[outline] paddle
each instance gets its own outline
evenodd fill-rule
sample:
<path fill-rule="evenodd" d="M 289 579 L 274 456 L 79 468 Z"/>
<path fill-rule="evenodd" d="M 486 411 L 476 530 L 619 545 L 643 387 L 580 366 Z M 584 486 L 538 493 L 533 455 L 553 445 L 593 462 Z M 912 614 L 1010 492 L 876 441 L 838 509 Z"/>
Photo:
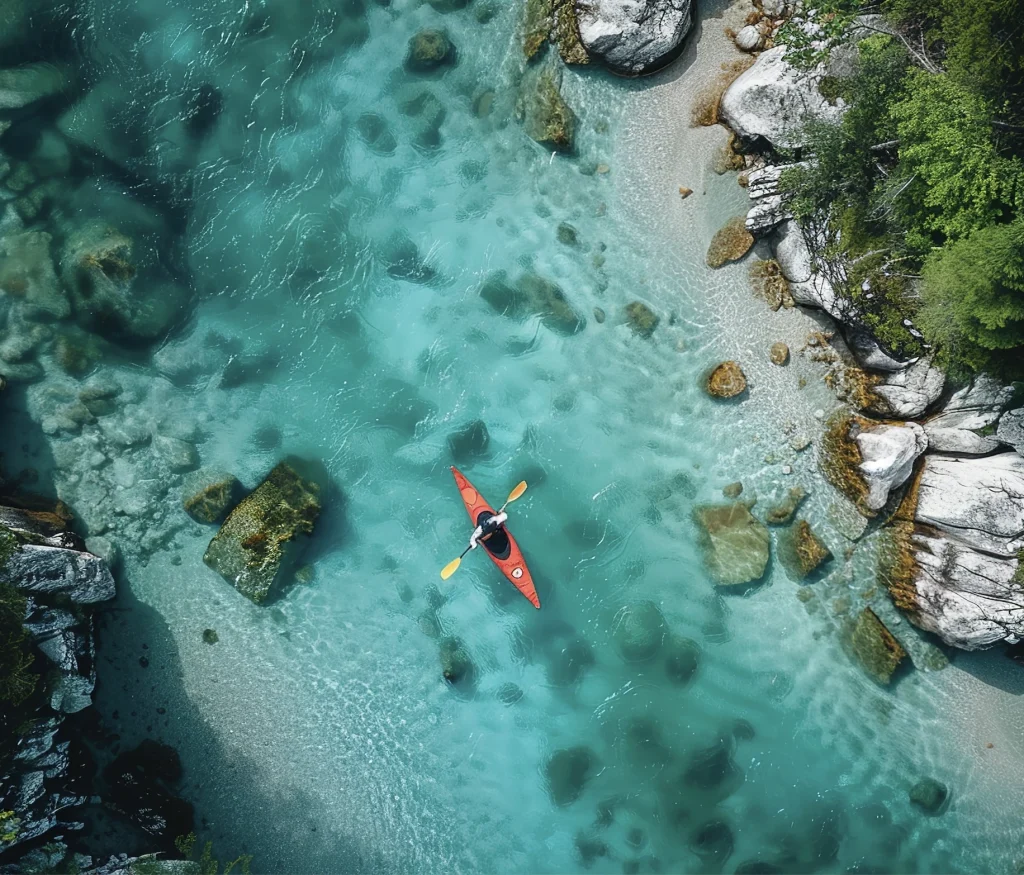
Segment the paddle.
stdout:
<path fill-rule="evenodd" d="M 472 547 L 467 547 L 460 556 L 444 567 L 441 572 L 441 576 L 442 580 L 446 580 L 452 576 L 459 567 L 463 558 L 469 551 Z M 527 489 L 527 485 L 526 481 L 521 481 L 512 491 L 509 495 L 506 501 L 499 510 L 498 513 L 502 513 L 507 505 L 521 497 Z"/>

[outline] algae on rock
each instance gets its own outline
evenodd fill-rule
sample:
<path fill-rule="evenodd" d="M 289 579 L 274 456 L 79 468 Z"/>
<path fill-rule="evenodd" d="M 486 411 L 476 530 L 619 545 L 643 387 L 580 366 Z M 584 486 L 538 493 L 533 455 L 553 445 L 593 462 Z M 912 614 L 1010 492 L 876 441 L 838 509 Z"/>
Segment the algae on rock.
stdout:
<path fill-rule="evenodd" d="M 709 267 L 718 268 L 729 262 L 738 260 L 744 256 L 754 244 L 754 238 L 747 229 L 745 223 L 745 217 L 734 217 L 727 222 L 714 236 L 709 246 L 706 258 L 706 262 Z"/>
<path fill-rule="evenodd" d="M 892 675 L 907 656 L 906 651 L 870 607 L 865 607 L 854 624 L 850 636 L 850 645 L 854 654 L 871 677 L 883 684 L 890 683 Z"/>
<path fill-rule="evenodd" d="M 286 551 L 298 535 L 311 535 L 321 508 L 321 487 L 315 482 L 300 475 L 289 461 L 278 464 L 261 484 L 233 510 L 210 543 L 204 556 L 204 562 L 255 603 L 262 604 L 270 594 L 286 559 Z"/>
<path fill-rule="evenodd" d="M 826 562 L 832 559 L 832 553 L 813 531 L 807 520 L 799 520 L 795 525 L 781 535 L 779 539 L 779 558 L 790 577 L 798 581 L 804 579 Z"/>
<path fill-rule="evenodd" d="M 526 133 L 539 144 L 557 151 L 569 152 L 573 150 L 576 121 L 575 116 L 561 94 L 559 78 L 549 68 L 527 82 L 517 102 L 517 116 L 523 120 Z"/>

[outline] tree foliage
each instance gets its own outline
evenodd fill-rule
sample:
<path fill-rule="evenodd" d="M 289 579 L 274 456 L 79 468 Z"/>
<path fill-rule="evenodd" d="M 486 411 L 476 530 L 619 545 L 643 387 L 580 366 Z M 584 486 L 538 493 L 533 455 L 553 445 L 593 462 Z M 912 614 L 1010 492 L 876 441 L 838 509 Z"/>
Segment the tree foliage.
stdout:
<path fill-rule="evenodd" d="M 1009 225 L 993 225 L 980 229 L 964 239 L 943 248 L 928 258 L 924 267 L 923 304 L 919 316 L 920 325 L 956 359 L 975 369 L 986 368 L 1004 369 L 1008 356 L 1019 357 L 1024 333 L 1024 217 Z"/>
<path fill-rule="evenodd" d="M 938 0 L 924 5 L 913 0 L 882 0 L 885 23 L 867 23 L 877 33 L 858 42 L 855 74 L 828 83 L 828 89 L 848 105 L 840 123 L 810 125 L 802 164 L 784 174 L 781 185 L 790 196 L 791 211 L 804 228 L 813 228 L 820 256 L 842 260 L 850 268 L 847 294 L 866 323 L 892 348 L 913 340 L 904 320 L 915 320 L 928 342 L 940 346 L 949 366 L 966 369 L 998 368 L 1024 376 L 1024 283 L 1020 282 L 1021 223 L 1024 219 L 1024 0 Z M 830 48 L 834 43 L 833 25 L 850 20 L 850 6 L 843 0 L 806 5 L 810 28 L 794 18 L 788 29 L 819 36 L 815 46 Z M 805 37 L 796 38 L 795 62 L 815 60 L 800 49 Z"/>

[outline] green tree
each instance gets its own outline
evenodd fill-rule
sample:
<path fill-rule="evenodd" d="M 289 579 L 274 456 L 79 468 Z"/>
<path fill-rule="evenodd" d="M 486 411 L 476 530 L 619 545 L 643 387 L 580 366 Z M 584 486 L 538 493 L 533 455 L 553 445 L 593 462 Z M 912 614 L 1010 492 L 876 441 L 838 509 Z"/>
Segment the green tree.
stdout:
<path fill-rule="evenodd" d="M 990 367 L 1017 372 L 1024 370 L 1021 353 L 1024 349 L 1024 218 L 1011 224 L 986 227 L 940 250 L 927 259 L 923 272 L 922 305 L 919 315 L 920 326 L 930 338 L 943 345 L 945 356 L 954 364 L 962 364 L 974 370 Z"/>
<path fill-rule="evenodd" d="M 916 69 L 908 75 L 906 94 L 890 108 L 899 141 L 899 167 L 880 188 L 880 202 L 895 225 L 907 235 L 907 246 L 924 254 L 947 239 L 956 240 L 990 224 L 1007 220 L 1024 206 L 1024 166 L 1019 158 L 1000 155 L 993 139 L 992 108 L 985 98 L 946 75 L 934 75 Z"/>

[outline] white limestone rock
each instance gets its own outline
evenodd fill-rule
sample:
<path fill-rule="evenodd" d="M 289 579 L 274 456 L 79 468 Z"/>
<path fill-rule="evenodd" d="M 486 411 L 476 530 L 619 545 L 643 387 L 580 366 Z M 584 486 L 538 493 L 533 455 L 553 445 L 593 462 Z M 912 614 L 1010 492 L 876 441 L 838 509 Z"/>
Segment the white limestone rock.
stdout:
<path fill-rule="evenodd" d="M 999 421 L 996 433 L 996 439 L 1002 444 L 1011 446 L 1019 453 L 1024 455 L 1024 407 L 1004 413 Z"/>
<path fill-rule="evenodd" d="M 1012 386 L 1007 386 L 985 374 L 977 377 L 968 385 L 954 394 L 939 413 L 924 424 L 932 449 L 941 452 L 963 454 L 986 454 L 999 449 L 1000 441 L 996 435 L 981 435 L 978 431 L 991 428 L 997 423 L 1004 408 L 1012 399 L 1014 391 Z"/>
<path fill-rule="evenodd" d="M 935 527 L 970 548 L 1008 559 L 1016 559 L 1024 546 L 1024 458 L 1012 451 L 983 458 L 931 456 L 926 458 L 919 486 L 916 516 L 917 522 Z"/>
<path fill-rule="evenodd" d="M 580 39 L 588 54 L 600 61 L 614 72 L 632 76 L 654 72 L 673 60 L 681 52 L 684 40 L 692 25 L 692 0 L 575 0 L 575 9 Z"/>
<path fill-rule="evenodd" d="M 831 105 L 820 93 L 817 86 L 824 71 L 805 72 L 796 70 L 784 60 L 785 46 L 777 46 L 761 54 L 755 63 L 732 83 L 721 99 L 720 115 L 725 122 L 741 139 L 749 142 L 763 137 L 775 147 L 789 149 L 802 146 L 804 128 L 809 121 L 839 122 L 846 105 L 840 100 Z"/>
<path fill-rule="evenodd" d="M 797 303 L 821 309 L 838 319 L 843 310 L 842 301 L 836 294 L 830 281 L 818 270 L 802 232 L 795 221 L 789 220 L 781 223 L 776 234 L 774 246 L 775 257 L 790 287 L 791 294 Z"/>
<path fill-rule="evenodd" d="M 54 595 L 65 595 L 77 604 L 90 604 L 111 599 L 115 594 L 114 580 L 105 562 L 92 554 L 66 549 L 46 546 L 22 545 L 8 560 L 4 567 L 5 572 L 11 579 L 16 580 L 18 590 L 27 594 Z"/>
<path fill-rule="evenodd" d="M 879 401 L 872 408 L 877 414 L 907 419 L 914 419 L 923 415 L 926 411 L 942 394 L 945 383 L 945 373 L 934 365 L 930 357 L 923 357 L 914 361 L 905 369 L 887 376 L 883 383 L 872 388 Z"/>
<path fill-rule="evenodd" d="M 909 422 L 904 425 L 897 426 L 884 424 L 860 431 L 855 437 L 862 459 L 859 468 L 869 490 L 865 503 L 870 510 L 877 511 L 884 507 L 891 492 L 906 482 L 911 475 L 915 462 L 928 448 L 928 439 L 924 430 L 917 423 Z"/>

